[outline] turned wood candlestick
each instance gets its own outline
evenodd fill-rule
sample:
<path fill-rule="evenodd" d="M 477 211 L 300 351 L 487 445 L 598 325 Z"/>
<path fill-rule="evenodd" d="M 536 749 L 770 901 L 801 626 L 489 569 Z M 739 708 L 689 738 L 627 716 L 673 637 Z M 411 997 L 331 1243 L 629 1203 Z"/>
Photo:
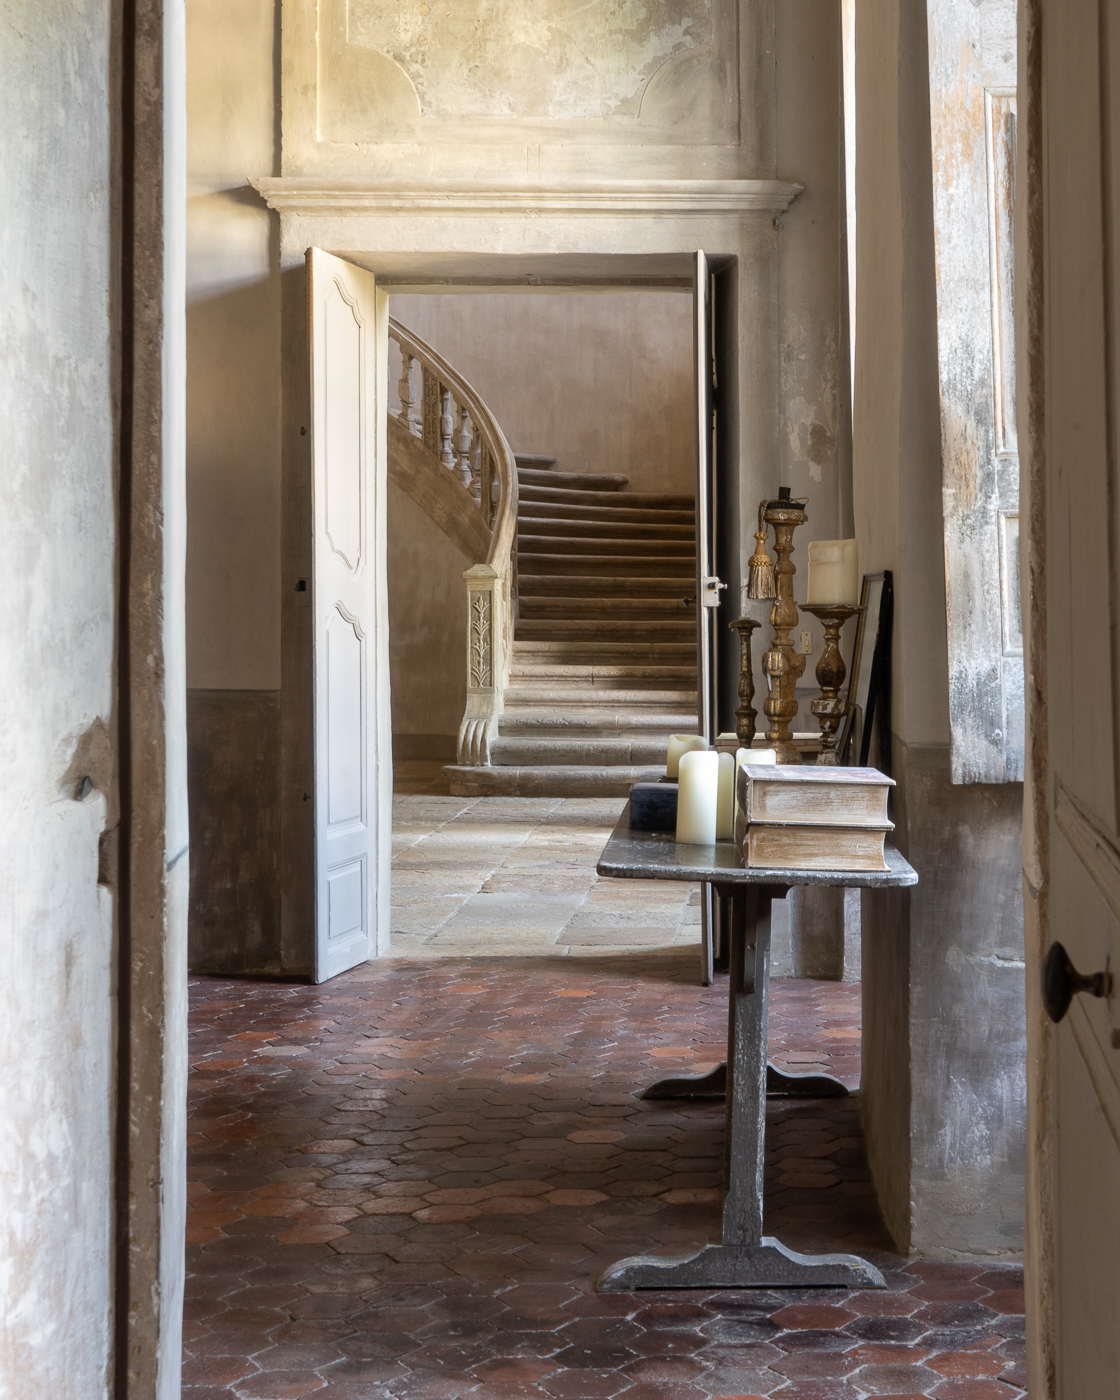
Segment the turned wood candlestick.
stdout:
<path fill-rule="evenodd" d="M 863 607 L 840 604 L 806 604 L 803 609 L 818 618 L 824 626 L 825 644 L 816 668 L 816 676 L 822 695 L 811 702 L 811 711 L 817 716 L 821 731 L 821 751 L 817 760 L 818 766 L 837 766 L 839 761 L 835 748 L 837 737 L 836 732 L 845 713 L 846 705 L 840 691 L 847 673 L 839 644 L 840 631 L 846 621 L 864 611 Z"/>
<path fill-rule="evenodd" d="M 793 596 L 793 579 L 796 569 L 790 560 L 793 550 L 792 536 L 795 528 L 808 519 L 801 504 L 790 499 L 789 488 L 780 488 L 779 499 L 768 502 L 763 515 L 764 522 L 774 528 L 777 562 L 774 568 L 776 595 L 769 617 L 775 638 L 762 659 L 769 692 L 762 708 L 770 721 L 767 741 L 776 750 L 778 764 L 799 765 L 802 758 L 794 743 L 789 727 L 797 712 L 796 683 L 804 671 L 805 657 L 797 653 L 790 635 L 797 624 L 799 615 Z"/>
<path fill-rule="evenodd" d="M 754 630 L 762 624 L 758 620 L 742 616 L 728 624 L 738 632 L 740 645 L 740 669 L 738 686 L 739 706 L 736 710 L 736 732 L 740 745 L 749 748 L 755 736 L 757 712 L 752 704 L 754 693 L 753 665 L 751 652 L 752 635 Z"/>

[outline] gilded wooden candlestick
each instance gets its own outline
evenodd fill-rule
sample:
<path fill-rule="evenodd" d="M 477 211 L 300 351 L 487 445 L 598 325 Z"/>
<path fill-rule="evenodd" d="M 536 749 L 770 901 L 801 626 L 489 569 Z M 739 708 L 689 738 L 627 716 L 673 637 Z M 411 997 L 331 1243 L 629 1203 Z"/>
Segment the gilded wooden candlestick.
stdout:
<path fill-rule="evenodd" d="M 811 702 L 811 710 L 817 716 L 821 731 L 821 751 L 817 760 L 817 765 L 836 766 L 839 762 L 835 747 L 837 740 L 836 732 L 845 713 L 846 705 L 840 691 L 847 673 L 839 644 L 840 631 L 846 620 L 865 611 L 862 607 L 839 604 L 807 604 L 803 607 L 822 622 L 825 632 L 825 644 L 816 668 L 816 676 L 822 695 Z"/>
<path fill-rule="evenodd" d="M 796 652 L 790 633 L 797 625 L 799 614 L 793 595 L 793 579 L 796 569 L 789 558 L 793 552 L 793 531 L 808 518 L 801 504 L 791 499 L 789 488 L 780 488 L 779 499 L 768 502 L 763 514 L 764 523 L 774 528 L 777 562 L 774 567 L 776 595 L 769 617 L 775 638 L 762 659 L 769 692 L 762 708 L 770 721 L 768 743 L 776 750 L 778 764 L 794 765 L 801 763 L 801 756 L 794 743 L 789 725 L 797 714 L 796 685 L 805 668 L 805 658 Z"/>
<path fill-rule="evenodd" d="M 753 663 L 751 653 L 752 632 L 762 624 L 758 620 L 746 617 L 741 617 L 728 624 L 739 633 L 740 651 L 740 670 L 738 686 L 739 706 L 736 710 L 736 732 L 740 745 L 750 748 L 755 736 L 757 712 L 751 703 L 754 697 Z"/>

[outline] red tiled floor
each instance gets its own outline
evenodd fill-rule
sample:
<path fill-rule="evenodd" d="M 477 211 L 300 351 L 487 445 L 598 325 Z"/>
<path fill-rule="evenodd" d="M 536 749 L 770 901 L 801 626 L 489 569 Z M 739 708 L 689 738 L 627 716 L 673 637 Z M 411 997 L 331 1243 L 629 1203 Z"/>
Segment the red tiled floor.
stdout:
<path fill-rule="evenodd" d="M 196 978 L 192 986 L 191 1207 L 184 1400 L 453 1400 L 469 1395 L 485 1400 L 861 1400 L 865 1397 L 1018 1400 L 1024 1395 L 1020 1272 L 1013 1268 L 904 1262 L 892 1254 L 873 1201 L 854 1099 L 769 1103 L 766 1227 L 797 1250 L 854 1250 L 872 1257 L 889 1279 L 886 1293 L 831 1290 L 595 1294 L 593 1283 L 606 1266 L 629 1253 L 682 1250 L 717 1230 L 723 1132 L 720 1104 L 636 1100 L 633 1092 L 661 1074 L 710 1064 L 727 1022 L 725 988 L 695 986 L 695 949 L 599 958 L 398 960 L 369 965 L 320 987 Z M 799 1070 L 818 1064 L 855 1086 L 859 1073 L 859 987 L 804 981 L 773 983 L 771 1055 Z"/>

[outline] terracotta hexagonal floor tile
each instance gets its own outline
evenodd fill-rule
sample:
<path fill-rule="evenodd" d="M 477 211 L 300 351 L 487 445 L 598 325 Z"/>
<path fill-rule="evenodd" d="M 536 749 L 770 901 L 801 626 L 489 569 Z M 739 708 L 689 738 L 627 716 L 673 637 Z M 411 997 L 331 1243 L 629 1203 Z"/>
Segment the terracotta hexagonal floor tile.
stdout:
<path fill-rule="evenodd" d="M 855 1320 L 856 1314 L 843 1307 L 827 1304 L 802 1304 L 784 1308 L 773 1314 L 773 1321 L 783 1328 L 792 1330 L 809 1329 L 838 1329 Z"/>
<path fill-rule="evenodd" d="M 634 1098 L 672 1060 L 715 1063 L 726 1028 L 726 985 L 696 986 L 695 950 L 582 953 L 571 947 L 560 957 L 382 959 L 319 986 L 193 978 L 192 1059 L 208 1068 L 191 1079 L 193 1225 L 184 1400 L 278 1400 L 305 1394 L 332 1400 L 662 1400 L 856 1400 L 858 1372 L 874 1397 L 903 1375 L 924 1383 L 893 1395 L 986 1400 L 992 1383 L 1010 1400 L 1023 1363 L 1015 1268 L 905 1263 L 892 1255 L 876 1209 L 854 1101 L 770 1101 L 765 1229 L 803 1252 L 866 1251 L 889 1278 L 885 1292 L 735 1290 L 597 1295 L 593 1279 L 627 1253 L 687 1249 L 719 1228 L 723 1124 L 721 1104 Z M 775 979 L 771 999 L 771 1054 L 792 1065 L 822 1064 L 858 1080 L 859 987 Z M 553 802 L 525 805 L 440 799 L 462 814 L 438 821 L 525 832 L 554 830 L 557 813 L 582 834 L 572 869 L 586 869 L 589 891 L 601 836 L 586 814 L 610 827 L 618 804 Z M 426 897 L 445 876 L 414 858 L 397 895 L 420 869 Z M 639 886 L 601 891 L 622 908 L 647 894 Z M 933 1359 L 955 1367 L 960 1353 L 968 1375 L 929 1370 Z M 655 901 L 688 897 L 668 886 L 649 895 Z M 256 1045 L 276 1046 L 281 1056 L 237 1053 Z"/>

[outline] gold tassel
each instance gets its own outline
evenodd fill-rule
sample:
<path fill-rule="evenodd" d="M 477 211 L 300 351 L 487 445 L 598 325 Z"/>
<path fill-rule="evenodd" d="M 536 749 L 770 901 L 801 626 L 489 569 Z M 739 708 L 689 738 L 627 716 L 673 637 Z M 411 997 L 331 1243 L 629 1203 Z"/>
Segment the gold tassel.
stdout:
<path fill-rule="evenodd" d="M 763 517 L 768 501 L 760 502 L 759 515 L 759 528 L 755 535 L 756 551 L 748 562 L 747 598 L 753 600 L 774 599 L 777 595 L 773 563 L 767 551 L 767 528 Z"/>

